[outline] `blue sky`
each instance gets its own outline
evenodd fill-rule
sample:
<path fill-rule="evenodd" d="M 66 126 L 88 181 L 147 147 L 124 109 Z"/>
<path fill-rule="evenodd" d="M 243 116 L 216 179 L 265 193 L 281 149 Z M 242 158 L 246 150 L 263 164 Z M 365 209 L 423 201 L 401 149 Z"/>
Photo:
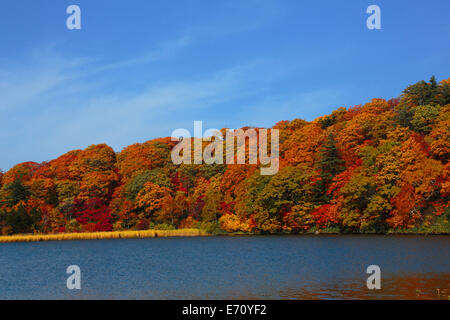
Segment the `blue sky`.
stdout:
<path fill-rule="evenodd" d="M 248 125 L 269 127 L 279 121 L 297 118 L 312 120 L 339 107 L 362 104 L 375 97 L 388 99 L 396 96 L 408 85 L 436 74 L 439 80 L 450 76 L 450 46 L 449 1 L 338 1 L 206 0 L 164 1 L 136 0 L 124 1 L 88 0 L 84 1 L 24 0 L 1 0 L 0 5 L 0 156 L 0 168 L 6 170 L 20 162 L 50 160 L 70 150 L 84 148 L 92 144 L 106 143 L 118 151 L 127 145 L 171 134 L 174 129 L 185 128 L 193 132 L 193 120 L 202 120 L 205 128 L 236 128 Z M 371 3 L 381 7 L 381 30 L 367 30 L 366 25 L 366 9 Z M 66 29 L 66 8 L 72 4 L 80 5 L 82 30 Z"/>

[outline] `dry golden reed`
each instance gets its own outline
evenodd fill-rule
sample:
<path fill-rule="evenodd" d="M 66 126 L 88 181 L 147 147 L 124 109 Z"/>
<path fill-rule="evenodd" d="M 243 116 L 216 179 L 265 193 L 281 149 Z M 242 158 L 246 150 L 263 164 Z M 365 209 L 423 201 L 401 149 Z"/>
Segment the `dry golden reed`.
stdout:
<path fill-rule="evenodd" d="M 49 234 L 36 234 L 22 235 L 0 236 L 0 243 L 22 242 L 41 241 L 51 241 L 74 240 L 85 240 L 108 239 L 142 238 L 165 237 L 172 237 L 179 236 L 183 237 L 194 236 L 208 236 L 207 232 L 197 229 L 179 229 L 175 230 L 151 230 L 129 231 L 98 232 L 82 233 L 71 233 Z"/>

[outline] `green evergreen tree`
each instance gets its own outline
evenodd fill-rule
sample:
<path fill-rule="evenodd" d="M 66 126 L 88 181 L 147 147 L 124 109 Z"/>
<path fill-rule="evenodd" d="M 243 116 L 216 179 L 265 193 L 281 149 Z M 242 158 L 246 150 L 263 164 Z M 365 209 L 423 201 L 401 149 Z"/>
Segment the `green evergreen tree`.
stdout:
<path fill-rule="evenodd" d="M 7 198 L 5 199 L 8 204 L 8 205 L 12 206 L 16 205 L 19 201 L 23 201 L 27 200 L 30 195 L 30 193 L 27 187 L 25 187 L 19 179 L 16 179 L 16 180 L 8 185 L 5 186 L 4 189 L 7 193 Z"/>
<path fill-rule="evenodd" d="M 325 194 L 332 180 L 336 175 L 340 173 L 345 169 L 344 162 L 339 156 L 339 153 L 336 144 L 335 138 L 333 133 L 330 133 L 325 144 L 321 147 L 320 152 L 320 159 L 318 164 L 320 172 L 320 177 L 321 179 L 318 185 L 319 192 L 317 193 L 320 198 L 318 202 L 328 202 L 330 197 Z"/>

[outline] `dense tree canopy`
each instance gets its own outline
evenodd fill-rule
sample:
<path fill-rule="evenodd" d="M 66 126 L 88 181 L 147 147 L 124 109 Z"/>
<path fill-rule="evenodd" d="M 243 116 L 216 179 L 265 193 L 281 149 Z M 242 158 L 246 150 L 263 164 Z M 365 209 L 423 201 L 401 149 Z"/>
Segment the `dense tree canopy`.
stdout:
<path fill-rule="evenodd" d="M 300 232 L 322 230 L 345 232 L 378 232 L 414 230 L 428 232 L 450 232 L 449 218 L 450 172 L 450 79 L 438 82 L 433 76 L 429 82 L 421 81 L 406 88 L 399 98 L 389 100 L 375 99 L 363 105 L 338 109 L 331 114 L 309 122 L 299 119 L 278 122 L 272 127 L 280 130 L 280 170 L 273 176 L 261 176 L 258 164 L 186 164 L 176 165 L 172 163 L 170 153 L 176 143 L 169 138 L 161 138 L 128 146 L 117 154 L 108 145 L 93 145 L 84 150 L 71 151 L 52 161 L 41 163 L 27 162 L 19 164 L 4 173 L 0 171 L 0 234 L 105 231 L 131 229 L 199 227 L 210 231 L 239 232 Z"/>

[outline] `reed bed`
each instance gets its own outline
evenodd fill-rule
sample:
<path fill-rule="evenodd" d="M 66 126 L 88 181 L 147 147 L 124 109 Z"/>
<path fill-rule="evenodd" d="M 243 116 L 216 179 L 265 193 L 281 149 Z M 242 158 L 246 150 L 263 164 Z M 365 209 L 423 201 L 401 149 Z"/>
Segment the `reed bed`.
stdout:
<path fill-rule="evenodd" d="M 41 241 L 52 241 L 75 240 L 88 240 L 111 239 L 143 238 L 166 237 L 175 237 L 204 236 L 210 235 L 206 232 L 198 229 L 179 229 L 175 230 L 151 230 L 129 231 L 96 232 L 86 233 L 70 233 L 48 234 L 29 234 L 5 236 L 0 236 L 0 243 L 26 242 Z"/>

